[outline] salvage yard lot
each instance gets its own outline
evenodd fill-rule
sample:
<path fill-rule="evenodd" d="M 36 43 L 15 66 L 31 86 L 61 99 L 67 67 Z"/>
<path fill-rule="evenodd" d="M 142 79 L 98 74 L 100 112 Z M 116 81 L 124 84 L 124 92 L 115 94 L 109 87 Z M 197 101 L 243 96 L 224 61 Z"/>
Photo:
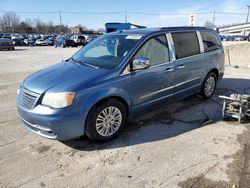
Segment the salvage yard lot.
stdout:
<path fill-rule="evenodd" d="M 79 139 L 63 142 L 47 140 L 28 131 L 22 127 L 19 121 L 15 103 L 16 101 L 17 90 L 25 77 L 32 73 L 69 57 L 80 48 L 26 47 L 18 47 L 16 51 L 0 51 L 0 96 L 1 100 L 0 111 L 0 187 L 137 187 L 224 187 L 250 187 L 250 123 L 242 124 L 235 122 L 223 122 L 221 116 L 221 106 L 222 102 L 217 96 L 222 95 L 229 95 L 236 92 L 250 94 L 250 69 L 226 67 L 224 79 L 220 82 L 215 94 L 211 100 L 203 100 L 198 96 L 193 96 L 186 99 L 161 108 L 143 115 L 128 123 L 121 134 L 113 140 L 105 143 L 95 143 L 84 137 Z"/>

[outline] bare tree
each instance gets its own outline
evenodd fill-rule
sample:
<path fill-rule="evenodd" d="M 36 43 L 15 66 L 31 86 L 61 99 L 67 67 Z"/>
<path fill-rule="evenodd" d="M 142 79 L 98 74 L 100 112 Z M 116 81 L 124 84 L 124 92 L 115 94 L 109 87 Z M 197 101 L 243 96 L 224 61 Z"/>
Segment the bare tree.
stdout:
<path fill-rule="evenodd" d="M 20 22 L 20 18 L 19 17 L 16 13 L 12 12 L 7 12 L 2 16 L 0 25 L 1 25 L 3 31 L 6 32 L 13 32 L 17 29 Z"/>
<path fill-rule="evenodd" d="M 100 28 L 96 30 L 98 31 L 96 32 L 100 33 L 104 33 L 104 29 L 102 28 Z"/>
<path fill-rule="evenodd" d="M 0 19 L 0 32 L 4 32 L 4 26 L 1 16 Z"/>
<path fill-rule="evenodd" d="M 21 22 L 20 23 L 16 31 L 17 32 L 25 33 L 30 32 L 32 32 L 32 26 L 27 23 L 23 21 Z"/>
<path fill-rule="evenodd" d="M 34 25 L 36 32 L 40 33 L 43 32 L 44 28 L 44 24 L 41 20 L 37 18 L 38 19 L 34 19 Z"/>
<path fill-rule="evenodd" d="M 205 27 L 212 29 L 216 28 L 216 25 L 209 21 L 206 21 L 204 25 L 205 25 Z"/>
<path fill-rule="evenodd" d="M 66 33 L 70 32 L 69 28 L 67 26 L 63 25 L 54 25 L 52 21 L 47 22 L 43 22 L 42 20 L 38 18 L 32 20 L 27 18 L 24 22 L 23 19 L 20 23 L 20 19 L 19 17 L 16 13 L 12 12 L 7 12 L 1 17 L 0 15 L 0 32 L 10 32 L 14 33 L 15 32 L 28 33 L 32 32 L 45 33 Z M 89 29 L 85 26 L 80 24 L 78 27 L 81 27 L 83 31 L 94 31 L 90 29 Z"/>
<path fill-rule="evenodd" d="M 32 19 L 28 18 L 29 19 L 25 19 L 25 23 L 32 27 L 34 27 L 34 21 Z"/>
<path fill-rule="evenodd" d="M 85 31 L 89 30 L 88 29 L 86 26 L 82 26 L 82 30 Z"/>
<path fill-rule="evenodd" d="M 87 27 L 81 24 L 79 24 L 75 27 L 79 27 L 82 28 L 83 31 L 87 31 L 89 29 Z"/>
<path fill-rule="evenodd" d="M 47 32 L 52 33 L 50 32 L 54 32 L 54 26 L 52 21 L 49 21 L 47 25 Z"/>

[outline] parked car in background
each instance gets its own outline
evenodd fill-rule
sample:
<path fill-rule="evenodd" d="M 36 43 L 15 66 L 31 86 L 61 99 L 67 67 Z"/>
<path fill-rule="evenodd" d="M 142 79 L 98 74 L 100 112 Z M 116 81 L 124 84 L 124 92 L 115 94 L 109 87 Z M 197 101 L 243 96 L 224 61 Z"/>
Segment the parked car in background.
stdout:
<path fill-rule="evenodd" d="M 23 46 L 24 45 L 24 41 L 18 38 L 14 38 L 13 40 L 12 38 L 14 46 Z"/>
<path fill-rule="evenodd" d="M 75 41 L 74 42 L 78 45 L 85 45 L 86 43 L 86 38 L 82 35 L 75 35 L 71 36 L 71 39 Z"/>
<path fill-rule="evenodd" d="M 34 46 L 35 45 L 35 41 L 37 40 L 30 38 L 26 39 L 24 39 L 24 44 L 27 46 Z"/>
<path fill-rule="evenodd" d="M 46 39 L 45 42 L 47 46 L 53 46 L 54 44 L 54 39 Z"/>
<path fill-rule="evenodd" d="M 52 139 L 65 140 L 81 136 L 85 134 L 91 139 L 98 141 L 106 141 L 112 139 L 120 133 L 127 120 L 135 117 L 159 106 L 199 93 L 205 98 L 210 98 L 215 91 L 217 82 L 224 76 L 224 50 L 217 33 L 213 30 L 197 27 L 172 27 L 166 28 L 136 29 L 109 33 L 99 37 L 84 47 L 67 60 L 35 73 L 25 79 L 19 90 L 17 100 L 18 113 L 24 126 L 31 131 L 44 137 Z"/>
<path fill-rule="evenodd" d="M 38 46 L 46 46 L 47 44 L 45 40 L 43 39 L 38 39 L 35 41 L 35 45 Z"/>
<path fill-rule="evenodd" d="M 2 35 L 2 39 L 3 38 L 11 39 L 11 34 L 5 33 Z"/>
<path fill-rule="evenodd" d="M 6 49 L 9 50 L 15 50 L 14 44 L 12 40 L 10 39 L 4 38 L 0 38 L 0 50 Z"/>
<path fill-rule="evenodd" d="M 242 36 L 235 36 L 234 41 L 243 41 L 244 39 L 244 37 Z"/>
<path fill-rule="evenodd" d="M 75 41 L 69 38 L 57 38 L 56 40 L 55 38 L 54 45 L 56 47 L 64 47 L 62 48 L 69 47 L 77 47 L 78 45 L 79 44 L 75 43 Z"/>
<path fill-rule="evenodd" d="M 248 36 L 244 35 L 227 35 L 229 34 L 226 35 L 220 34 L 221 41 L 246 41 Z"/>

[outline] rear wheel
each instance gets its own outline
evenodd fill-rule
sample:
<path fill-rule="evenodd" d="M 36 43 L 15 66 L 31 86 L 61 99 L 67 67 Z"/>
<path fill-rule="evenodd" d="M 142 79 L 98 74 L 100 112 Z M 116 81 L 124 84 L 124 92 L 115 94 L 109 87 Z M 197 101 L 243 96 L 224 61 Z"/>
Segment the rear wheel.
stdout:
<path fill-rule="evenodd" d="M 213 94 L 215 90 L 217 82 L 217 77 L 215 73 L 213 72 L 212 72 L 208 74 L 205 79 L 202 86 L 201 91 L 201 95 L 205 98 L 207 99 L 211 97 Z"/>
<path fill-rule="evenodd" d="M 119 134 L 126 121 L 127 117 L 127 112 L 126 108 L 119 100 L 115 99 L 108 99 L 108 100 L 101 103 L 92 108 L 87 118 L 85 126 L 85 132 L 88 137 L 93 140 L 98 141 L 107 141 L 113 138 Z"/>

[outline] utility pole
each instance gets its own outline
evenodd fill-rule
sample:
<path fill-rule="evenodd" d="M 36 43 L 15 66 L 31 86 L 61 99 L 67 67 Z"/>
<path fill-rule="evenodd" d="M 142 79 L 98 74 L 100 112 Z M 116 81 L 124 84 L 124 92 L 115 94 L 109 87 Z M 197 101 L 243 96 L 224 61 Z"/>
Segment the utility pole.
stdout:
<path fill-rule="evenodd" d="M 250 5 L 247 5 L 248 11 L 246 20 L 246 24 L 248 22 L 250 10 Z"/>
<path fill-rule="evenodd" d="M 61 15 L 61 11 L 59 11 L 59 16 L 60 26 L 60 30 L 62 33 L 62 26 Z"/>
<path fill-rule="evenodd" d="M 127 23 L 127 11 L 125 11 L 125 23 Z"/>
<path fill-rule="evenodd" d="M 213 18 L 213 27 L 215 27 L 215 23 L 216 15 L 216 11 L 214 11 Z"/>

